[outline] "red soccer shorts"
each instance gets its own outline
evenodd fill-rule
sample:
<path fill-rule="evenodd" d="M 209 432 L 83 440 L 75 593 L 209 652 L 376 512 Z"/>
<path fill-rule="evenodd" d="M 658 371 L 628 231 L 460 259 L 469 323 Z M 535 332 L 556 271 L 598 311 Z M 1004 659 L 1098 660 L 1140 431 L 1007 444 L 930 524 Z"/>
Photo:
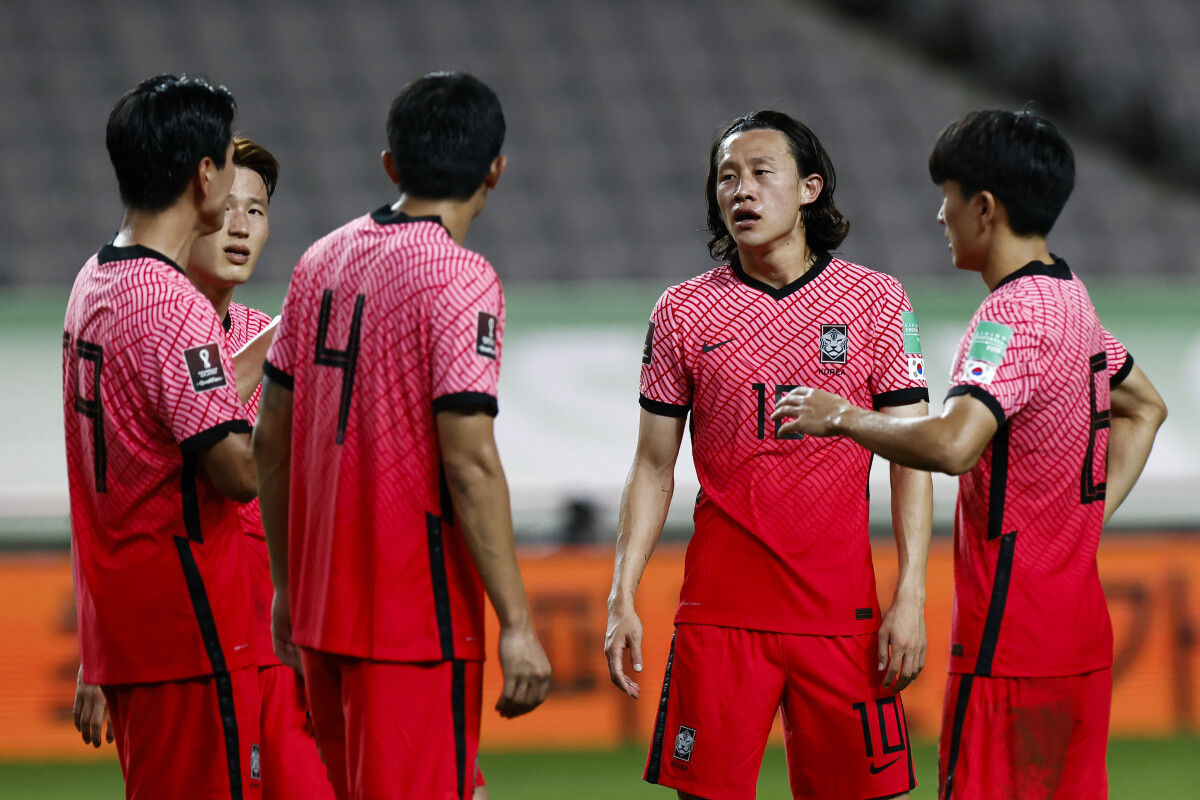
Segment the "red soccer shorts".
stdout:
<path fill-rule="evenodd" d="M 292 668 L 281 665 L 258 668 L 258 676 L 262 699 L 261 727 L 262 733 L 261 759 L 264 778 L 262 796 L 264 800 L 333 800 L 334 794 L 312 732 L 302 680 Z"/>
<path fill-rule="evenodd" d="M 261 796 L 259 717 L 259 689 L 255 667 L 249 667 L 232 673 L 154 684 L 139 684 L 103 687 L 113 728 L 128 799 L 191 798 L 245 800 L 258 800 Z"/>
<path fill-rule="evenodd" d="M 1108 798 L 1106 755 L 1112 687 L 1111 668 L 1081 675 L 1043 678 L 1008 678 L 950 674 L 947 683 L 939 751 L 939 797 L 943 800 L 965 800 L 991 798 L 1068 798 L 1083 800 Z"/>
<path fill-rule="evenodd" d="M 471 800 L 476 784 L 482 693 L 482 662 L 384 662 L 346 657 L 303 648 L 301 652 L 310 713 L 329 777 L 338 800 L 385 797 L 421 800 Z"/>
<path fill-rule="evenodd" d="M 876 635 L 833 637 L 783 634 L 683 623 L 676 628 L 644 779 L 713 800 L 754 799 L 763 753 L 777 711 L 782 711 L 791 789 L 795 798 L 881 798 L 903 793 L 916 786 L 901 698 L 881 688 Z"/>

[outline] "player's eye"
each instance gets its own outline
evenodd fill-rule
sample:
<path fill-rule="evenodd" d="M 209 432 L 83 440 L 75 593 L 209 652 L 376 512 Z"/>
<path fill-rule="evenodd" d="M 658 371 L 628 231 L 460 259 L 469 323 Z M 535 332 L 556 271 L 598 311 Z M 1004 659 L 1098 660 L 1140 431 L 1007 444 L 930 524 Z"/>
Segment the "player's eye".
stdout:
<path fill-rule="evenodd" d="M 727 182 L 735 177 L 732 173 L 725 173 L 720 176 L 719 181 L 723 183 Z"/>
<path fill-rule="evenodd" d="M 770 171 L 765 169 L 760 168 L 755 171 L 756 176 L 757 175 L 761 175 L 770 174 Z"/>
<path fill-rule="evenodd" d="M 263 215 L 264 212 L 261 209 L 255 208 L 251 209 L 250 209 L 249 213 L 252 214 Z"/>

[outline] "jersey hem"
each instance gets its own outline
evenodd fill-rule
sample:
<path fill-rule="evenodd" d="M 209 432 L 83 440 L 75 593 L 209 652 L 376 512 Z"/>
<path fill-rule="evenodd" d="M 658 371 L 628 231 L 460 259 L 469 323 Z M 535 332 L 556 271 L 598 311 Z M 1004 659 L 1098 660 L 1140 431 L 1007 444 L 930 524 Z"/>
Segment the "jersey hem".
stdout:
<path fill-rule="evenodd" d="M 444 411 L 458 411 L 477 410 L 494 417 L 498 415 L 498 402 L 495 396 L 482 392 L 459 392 L 439 396 L 432 401 L 432 410 L 435 415 Z"/>
<path fill-rule="evenodd" d="M 657 415 L 678 418 L 685 417 L 691 409 L 691 405 L 679 405 L 653 400 L 643 395 L 639 395 L 639 403 L 642 408 L 649 412 Z"/>
<path fill-rule="evenodd" d="M 1110 387 L 1115 387 L 1123 382 L 1130 374 L 1134 365 L 1134 360 L 1132 354 L 1127 353 L 1126 360 L 1122 366 L 1110 379 Z"/>
<path fill-rule="evenodd" d="M 880 628 L 882 612 L 872 614 L 872 618 L 864 621 L 856 626 L 847 626 L 826 620 L 824 625 L 815 624 L 811 627 L 806 625 L 802 628 L 786 628 L 766 622 L 759 624 L 753 620 L 738 619 L 738 615 L 705 614 L 703 618 L 694 618 L 677 612 L 673 624 L 677 626 L 689 624 L 728 628 L 767 633 L 829 637 L 845 637 L 877 634 Z"/>
<path fill-rule="evenodd" d="M 294 391 L 294 377 L 272 364 L 268 360 L 264 360 L 262 367 L 264 373 L 271 381 L 281 385 L 290 391 Z"/>
<path fill-rule="evenodd" d="M 252 433 L 252 426 L 245 419 L 234 419 L 219 424 L 185 439 L 180 444 L 181 451 L 185 454 L 191 453 L 208 446 L 215 444 L 231 434 L 240 433 Z"/>
<path fill-rule="evenodd" d="M 1112 668 L 1112 661 L 1100 664 L 1077 667 L 1067 667 L 1058 669 L 1030 670 L 1020 670 L 1019 673 L 1003 670 L 998 673 L 994 667 L 988 675 L 981 675 L 972 669 L 957 666 L 954 662 L 959 658 L 952 658 L 947 670 L 948 674 L 967 675 L 984 678 L 1044 678 L 1067 677 L 1090 674 Z"/>
<path fill-rule="evenodd" d="M 875 410 L 880 410 L 886 407 L 905 405 L 920 401 L 929 402 L 929 396 L 928 389 L 924 387 L 909 387 L 873 395 L 873 406 Z"/>
<path fill-rule="evenodd" d="M 451 661 L 459 661 L 482 662 L 486 661 L 486 654 L 482 652 L 463 654 L 458 647 L 452 657 L 444 657 L 440 647 L 418 651 L 412 654 L 406 653 L 395 655 L 366 648 L 332 644 L 320 645 L 310 643 L 309 637 L 293 635 L 293 642 L 301 647 L 322 653 L 379 662 L 402 663 L 447 663 Z"/>
<path fill-rule="evenodd" d="M 983 402 L 995 417 L 998 426 L 1002 426 L 1006 419 L 1003 409 L 998 400 L 981 387 L 974 385 L 959 385 L 951 388 L 946 396 L 947 401 L 954 396 L 968 395 Z"/>

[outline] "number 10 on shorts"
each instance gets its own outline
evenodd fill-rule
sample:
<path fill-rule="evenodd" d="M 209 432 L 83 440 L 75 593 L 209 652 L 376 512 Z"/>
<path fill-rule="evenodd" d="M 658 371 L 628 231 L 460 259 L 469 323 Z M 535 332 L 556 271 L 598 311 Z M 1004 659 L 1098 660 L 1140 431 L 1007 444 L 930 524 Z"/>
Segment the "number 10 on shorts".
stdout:
<path fill-rule="evenodd" d="M 875 756 L 874 741 L 879 743 L 882 756 L 903 751 L 905 747 L 904 729 L 900 711 L 895 695 L 877 699 L 874 704 L 877 714 L 868 714 L 868 704 L 864 702 L 854 703 L 851 707 L 858 712 L 862 726 L 866 755 L 871 758 Z M 877 725 L 873 726 L 871 717 L 876 717 Z"/>

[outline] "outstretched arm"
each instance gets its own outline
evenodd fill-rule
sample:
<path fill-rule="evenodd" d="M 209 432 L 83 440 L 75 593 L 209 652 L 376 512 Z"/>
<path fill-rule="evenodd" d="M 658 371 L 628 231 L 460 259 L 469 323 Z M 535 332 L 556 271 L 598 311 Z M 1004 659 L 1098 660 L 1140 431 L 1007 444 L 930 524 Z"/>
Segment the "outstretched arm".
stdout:
<path fill-rule="evenodd" d="M 608 600 L 608 621 L 605 640 L 605 650 L 612 682 L 632 697 L 638 698 L 641 688 L 624 672 L 624 655 L 628 648 L 634 672 L 642 669 L 642 625 L 635 611 L 634 597 L 649 558 L 657 543 L 667 516 L 674 486 L 674 471 L 686 418 L 657 415 L 642 409 L 637 447 L 622 497 L 618 524 L 619 530 L 612 587 Z"/>
<path fill-rule="evenodd" d="M 924 471 L 934 471 L 957 475 L 969 471 L 978 461 L 998 428 L 998 421 L 989 408 L 980 400 L 970 395 L 959 395 L 949 398 L 939 416 L 899 418 L 861 408 L 836 395 L 807 387 L 801 387 L 789 393 L 777 406 L 772 419 L 792 419 L 780 428 L 782 433 L 800 433 L 819 436 L 845 436 L 893 463 Z"/>
<path fill-rule="evenodd" d="M 536 636 L 515 551 L 508 488 L 494 439 L 492 416 L 482 412 L 472 413 L 446 410 L 436 415 L 439 437 L 448 486 L 467 546 L 500 622 L 499 656 L 505 684 L 496 708 L 503 717 L 515 717 L 533 710 L 546 698 L 551 672 L 549 662 Z"/>
<path fill-rule="evenodd" d="M 1104 518 L 1106 523 L 1129 494 L 1141 473 L 1149 456 L 1157 431 L 1166 419 L 1167 411 L 1165 404 L 1153 385 L 1138 366 L 1134 364 L 1130 374 L 1111 391 L 1111 425 L 1108 449 L 1108 467 Z"/>

